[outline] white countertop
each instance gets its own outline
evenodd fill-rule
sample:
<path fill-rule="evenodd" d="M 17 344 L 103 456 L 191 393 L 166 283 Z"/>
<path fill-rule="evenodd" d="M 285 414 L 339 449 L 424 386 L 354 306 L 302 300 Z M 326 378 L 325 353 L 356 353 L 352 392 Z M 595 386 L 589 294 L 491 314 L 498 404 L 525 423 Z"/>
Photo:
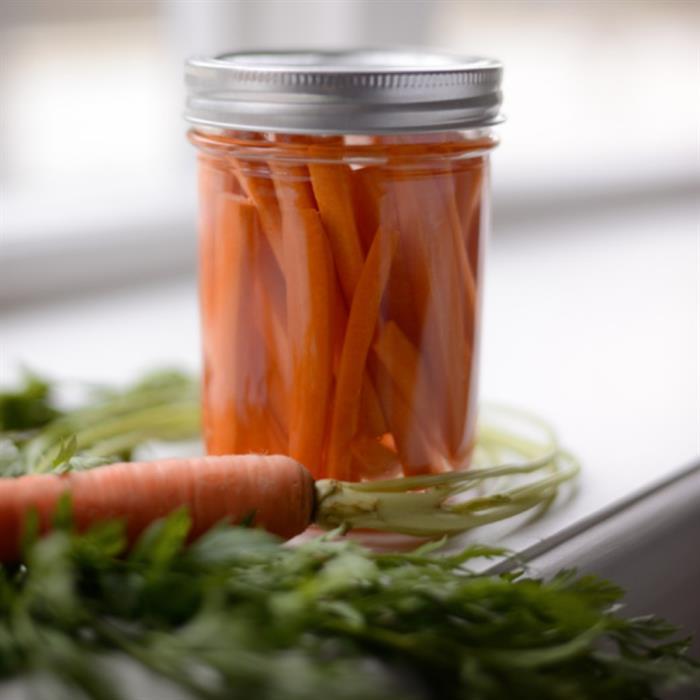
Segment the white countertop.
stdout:
<path fill-rule="evenodd" d="M 691 201 L 661 205 L 645 204 L 634 209 L 581 212 L 575 216 L 511 222 L 496 232 L 488 259 L 482 370 L 482 397 L 510 403 L 536 411 L 555 425 L 565 445 L 581 458 L 584 468 L 576 497 L 535 524 L 506 535 L 505 544 L 518 550 L 571 524 L 672 473 L 700 456 L 700 239 L 698 206 Z M 45 304 L 0 311 L 0 382 L 6 384 L 22 364 L 55 377 L 117 382 L 130 380 L 140 371 L 168 364 L 196 369 L 198 365 L 198 329 L 195 279 L 183 279 Z M 502 536 L 502 530 L 474 535 L 483 540 Z"/>

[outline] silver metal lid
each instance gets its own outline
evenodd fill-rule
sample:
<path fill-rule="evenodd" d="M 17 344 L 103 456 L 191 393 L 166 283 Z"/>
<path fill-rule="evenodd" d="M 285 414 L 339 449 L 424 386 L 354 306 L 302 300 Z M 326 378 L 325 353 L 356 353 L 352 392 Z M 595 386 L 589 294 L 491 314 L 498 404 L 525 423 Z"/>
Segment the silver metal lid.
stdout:
<path fill-rule="evenodd" d="M 299 51 L 230 53 L 211 58 L 192 58 L 186 64 L 187 106 L 185 117 L 190 123 L 217 127 L 295 133 L 383 133 L 450 129 L 490 125 L 500 121 L 502 65 L 493 59 L 453 56 L 448 54 L 381 50 L 332 52 Z"/>

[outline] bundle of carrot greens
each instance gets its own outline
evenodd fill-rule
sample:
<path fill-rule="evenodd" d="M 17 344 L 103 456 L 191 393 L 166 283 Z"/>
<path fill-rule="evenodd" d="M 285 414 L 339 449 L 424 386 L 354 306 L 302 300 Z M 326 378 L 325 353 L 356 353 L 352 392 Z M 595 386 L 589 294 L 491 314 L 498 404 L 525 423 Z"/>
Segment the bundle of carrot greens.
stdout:
<path fill-rule="evenodd" d="M 700 682 L 700 667 L 686 656 L 686 640 L 673 640 L 673 628 L 654 618 L 624 619 L 614 608 L 623 593 L 605 581 L 565 571 L 546 583 L 518 572 L 498 577 L 473 574 L 463 568 L 471 558 L 497 553 L 476 546 L 455 557 L 435 557 L 426 549 L 409 554 L 372 554 L 349 540 L 319 539 L 291 549 L 260 530 L 222 526 L 185 547 L 188 519 L 181 513 L 153 526 L 125 557 L 125 539 L 116 525 L 104 526 L 80 536 L 61 529 L 45 539 L 26 544 L 24 566 L 0 568 L 0 677 L 17 677 L 53 698 L 114 700 L 138 697 L 280 700 L 346 699 L 350 700 L 533 699 L 637 700 L 654 697 L 654 689 Z"/>
<path fill-rule="evenodd" d="M 53 386 L 33 376 L 18 390 L 0 396 L 0 528 L 0 550 L 7 552 L 8 518 L 17 497 L 38 489 L 17 484 L 74 483 L 73 502 L 60 498 L 43 515 L 36 509 L 26 517 L 16 562 L 0 564 L 0 691 L 24 689 L 38 697 L 107 700 L 147 697 L 274 700 L 355 699 L 460 700 L 514 698 L 623 700 L 655 697 L 662 688 L 700 684 L 700 666 L 687 655 L 688 641 L 660 619 L 621 617 L 622 590 L 600 579 L 564 571 L 547 582 L 520 570 L 497 576 L 469 571 L 470 560 L 502 556 L 504 552 L 474 545 L 456 556 L 436 555 L 440 540 L 407 554 L 376 554 L 334 533 L 293 548 L 253 525 L 259 514 L 251 511 L 240 526 L 223 523 L 197 530 L 198 512 L 182 510 L 133 530 L 133 509 L 125 520 L 86 522 L 81 488 L 108 494 L 121 483 L 111 476 L 97 489 L 84 480 L 109 470 L 131 469 L 131 474 L 162 474 L 172 491 L 173 473 L 157 461 L 140 465 L 129 462 L 146 441 L 197 438 L 200 427 L 196 384 L 186 375 L 168 372 L 154 375 L 124 391 L 98 390 L 89 402 L 67 411 L 60 405 Z M 470 475 L 436 475 L 372 483 L 317 482 L 316 519 L 322 510 L 327 525 L 387 526 L 428 536 L 470 527 L 552 502 L 559 484 L 576 472 L 575 461 L 560 451 L 546 427 L 526 420 L 530 432 L 513 427 L 523 416 L 493 408 L 485 413 Z M 258 471 L 261 458 L 272 468 L 300 475 L 301 466 L 285 457 L 236 456 L 235 472 Z M 159 500 L 148 491 L 142 501 Z M 402 493 L 398 482 L 410 482 Z"/>

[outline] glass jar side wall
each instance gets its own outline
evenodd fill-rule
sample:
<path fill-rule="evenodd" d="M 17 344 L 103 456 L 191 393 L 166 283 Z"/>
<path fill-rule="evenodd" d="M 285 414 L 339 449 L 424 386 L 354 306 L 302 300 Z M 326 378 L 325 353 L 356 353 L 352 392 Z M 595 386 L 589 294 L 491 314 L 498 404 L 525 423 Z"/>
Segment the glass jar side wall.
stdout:
<path fill-rule="evenodd" d="M 205 371 L 203 393 L 205 438 L 209 454 L 265 452 L 289 454 L 309 468 L 316 477 L 363 480 L 467 468 L 475 429 L 483 246 L 488 198 L 488 154 L 494 138 L 484 130 L 395 136 L 323 137 L 193 131 L 190 138 L 199 148 L 200 224 L 200 290 Z"/>

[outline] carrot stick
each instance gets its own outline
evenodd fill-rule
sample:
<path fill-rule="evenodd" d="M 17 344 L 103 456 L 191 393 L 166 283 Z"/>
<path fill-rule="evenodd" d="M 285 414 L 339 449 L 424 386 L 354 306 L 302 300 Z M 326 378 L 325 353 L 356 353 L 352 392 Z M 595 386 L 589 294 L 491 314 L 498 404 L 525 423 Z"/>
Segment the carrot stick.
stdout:
<path fill-rule="evenodd" d="M 352 304 L 354 292 L 359 280 L 363 263 L 363 254 L 357 228 L 352 202 L 352 186 L 351 171 L 349 165 L 314 162 L 314 149 L 309 150 L 310 161 L 308 167 L 314 194 L 322 221 L 330 243 L 335 264 L 347 304 Z"/>
<path fill-rule="evenodd" d="M 415 343 L 420 341 L 422 318 L 422 304 L 419 293 L 412 287 L 415 279 L 407 274 L 412 246 L 412 223 L 400 215 L 396 194 L 396 189 L 391 170 L 374 166 L 367 166 L 353 172 L 353 193 L 356 216 L 364 249 L 369 250 L 375 232 L 380 224 L 386 227 L 395 228 L 400 232 L 402 239 L 398 247 L 385 296 L 383 315 L 396 321 Z"/>
<path fill-rule="evenodd" d="M 362 244 L 355 219 L 356 211 L 353 205 L 353 175 L 350 167 L 342 164 L 331 164 L 313 161 L 315 157 L 322 156 L 324 151 L 318 147 L 309 150 L 310 161 L 308 167 L 315 198 L 318 204 L 320 215 L 330 242 L 336 268 L 347 306 L 352 304 L 363 267 L 364 255 Z M 385 432 L 386 426 L 376 393 L 369 377 L 365 375 L 363 379 L 362 398 L 362 413 L 374 435 Z M 341 303 L 336 302 L 335 316 L 337 323 L 336 336 L 340 341 L 341 352 L 347 326 L 347 317 Z M 375 231 L 368 239 L 373 240 Z"/>
<path fill-rule="evenodd" d="M 454 170 L 455 192 L 460 220 L 465 238 L 465 244 L 468 251 L 468 257 L 474 277 L 478 279 L 479 271 L 481 240 L 480 235 L 481 203 L 483 191 L 483 183 L 486 176 L 486 163 L 481 159 L 475 159 L 476 163 L 460 164 Z"/>
<path fill-rule="evenodd" d="M 332 380 L 332 260 L 327 240 L 318 214 L 314 209 L 294 209 L 288 212 L 283 208 L 285 261 L 287 273 L 287 308 L 288 332 L 291 348 L 293 373 L 291 394 L 290 439 L 289 451 L 291 456 L 302 462 L 316 475 L 321 474 L 324 442 L 324 428 L 327 418 Z"/>
<path fill-rule="evenodd" d="M 469 408 L 474 371 L 473 364 L 473 357 L 477 319 L 477 301 L 475 273 L 469 262 L 465 239 L 468 234 L 460 218 L 455 197 L 455 178 L 446 172 L 435 176 L 434 185 L 438 193 L 438 206 L 442 207 L 447 215 L 450 237 L 448 255 L 453 257 L 456 266 L 455 293 L 459 295 L 456 301 L 454 324 L 455 331 L 458 335 L 453 362 L 459 363 L 457 371 L 452 370 L 449 375 L 455 379 L 452 389 L 453 432 L 450 438 L 449 451 L 451 457 L 461 464 L 464 460 L 464 444 L 472 430 L 467 426 L 470 419 Z M 458 327 L 460 308 L 462 315 L 463 328 L 461 334 Z"/>
<path fill-rule="evenodd" d="M 163 460 L 147 463 L 123 463 L 59 475 L 49 474 L 0 479 L 0 561 L 17 561 L 20 556 L 20 543 L 27 513 L 36 510 L 41 533 L 49 532 L 61 498 L 70 495 L 74 524 L 82 532 L 99 522 L 116 519 L 125 521 L 128 538 L 131 543 L 154 521 L 186 506 L 192 520 L 190 537 L 195 538 L 219 522 L 239 523 L 252 516 L 255 524 L 286 538 L 300 534 L 311 524 L 314 499 L 314 482 L 308 471 L 296 461 L 284 456 L 239 455 L 231 456 Z"/>
<path fill-rule="evenodd" d="M 384 192 L 378 168 L 369 166 L 356 169 L 352 173 L 352 193 L 355 218 L 364 255 L 369 251 L 374 235 L 380 224 L 391 225 L 381 215 Z"/>
<path fill-rule="evenodd" d="M 439 422 L 444 426 L 446 442 L 451 453 L 462 442 L 465 426 L 468 374 L 465 362 L 468 355 L 464 331 L 465 303 L 460 271 L 453 248 L 453 237 L 449 217 L 435 185 L 424 175 L 420 178 L 412 177 L 402 182 L 401 199 L 402 209 L 417 222 L 416 237 L 422 258 L 416 265 L 423 264 L 428 280 L 427 307 L 425 313 L 424 349 L 427 353 L 440 410 L 435 412 Z M 428 177 L 443 177 L 433 171 Z"/>
<path fill-rule="evenodd" d="M 366 372 L 362 379 L 361 416 L 365 429 L 372 435 L 381 435 L 387 431 L 387 426 L 376 391 L 368 374 Z M 339 371 L 348 321 L 348 317 L 341 291 L 335 285 L 332 329 L 333 327 L 333 369 L 336 377 Z"/>
<path fill-rule="evenodd" d="M 369 362 L 384 414 L 389 424 L 394 441 L 402 463 L 403 471 L 406 476 L 427 473 L 440 463 L 440 456 L 431 445 L 424 432 L 424 427 L 416 417 L 411 405 L 405 400 L 392 378 L 383 366 L 371 356 Z"/>
<path fill-rule="evenodd" d="M 256 420 L 250 425 L 249 409 L 254 399 L 250 394 L 251 387 L 260 383 L 265 362 L 258 349 L 263 343 L 256 343 L 254 335 L 255 328 L 250 307 L 245 298 L 246 291 L 252 287 L 251 275 L 255 249 L 261 235 L 255 207 L 234 195 L 222 195 L 219 201 L 216 231 L 215 268 L 216 299 L 212 351 L 205 373 L 204 400 L 204 420 L 207 449 L 210 454 L 222 454 L 240 452 L 256 447 L 264 449 L 265 445 Z"/>
<path fill-rule="evenodd" d="M 282 227 L 280 210 L 275 191 L 275 187 L 270 172 L 265 165 L 251 163 L 238 159 L 234 160 L 236 172 L 243 189 L 255 205 L 264 231 L 279 266 L 283 270 L 283 258 Z"/>
<path fill-rule="evenodd" d="M 332 315 L 333 351 L 333 371 L 335 375 L 339 368 L 345 334 L 347 326 L 348 314 L 346 304 L 334 270 L 332 282 L 332 296 L 333 300 Z"/>
<path fill-rule="evenodd" d="M 368 373 L 365 371 L 362 380 L 362 390 L 360 402 L 360 415 L 365 432 L 366 431 L 373 436 L 381 435 L 387 432 L 388 428 L 376 390 Z"/>
<path fill-rule="evenodd" d="M 259 332 L 262 336 L 263 346 L 258 352 L 264 352 L 267 360 L 265 371 L 266 405 L 265 420 L 268 430 L 268 451 L 284 454 L 289 450 L 288 435 L 289 395 L 291 384 L 291 362 L 289 342 L 286 331 L 286 294 L 284 282 L 268 242 L 264 239 L 259 246 L 254 274 L 254 292 L 252 301 Z"/>
<path fill-rule="evenodd" d="M 389 191 L 386 202 L 387 214 L 398 222 L 401 238 L 387 293 L 388 316 L 396 321 L 416 346 L 421 344 L 424 328 L 426 309 L 430 299 L 430 280 L 423 248 L 423 233 L 420 215 L 422 193 L 411 188 L 411 184 L 405 176 L 394 173 L 392 178 L 387 184 Z"/>
<path fill-rule="evenodd" d="M 449 227 L 450 240 L 453 254 L 457 263 L 461 285 L 466 298 L 468 312 L 465 321 L 469 326 L 473 326 L 473 317 L 476 295 L 474 273 L 470 265 L 465 244 L 467 233 L 463 229 L 463 225 L 457 205 L 454 178 L 448 173 L 435 174 L 433 185 L 437 192 L 439 206 L 443 208 L 446 213 Z"/>
<path fill-rule="evenodd" d="M 199 288 L 203 338 L 205 342 L 204 352 L 205 358 L 208 353 L 207 340 L 211 335 L 210 331 L 213 321 L 215 287 L 214 282 L 214 254 L 217 199 L 220 194 L 232 191 L 234 178 L 218 160 L 204 155 L 199 155 L 199 163 L 198 182 L 200 203 L 199 212 Z"/>
<path fill-rule="evenodd" d="M 397 453 L 377 439 L 361 435 L 352 442 L 351 450 L 354 458 L 358 461 L 360 468 L 353 476 L 353 480 L 358 481 L 364 479 L 386 479 L 401 476 L 401 463 Z"/>
<path fill-rule="evenodd" d="M 350 443 L 357 430 L 360 408 L 360 400 L 366 360 L 375 330 L 381 301 L 398 241 L 398 234 L 393 229 L 380 229 L 376 234 L 354 294 L 338 374 L 328 457 L 329 474 L 334 478 L 340 479 L 349 478 L 351 460 Z"/>
<path fill-rule="evenodd" d="M 389 321 L 384 325 L 373 346 L 376 357 L 392 380 L 397 390 L 407 405 L 411 406 L 417 420 L 435 452 L 444 452 L 445 447 L 433 414 L 435 402 L 431 395 L 435 392 L 431 388 L 425 365 L 417 349 L 403 333 L 396 323 Z"/>
<path fill-rule="evenodd" d="M 465 363 L 469 370 L 468 396 L 466 426 L 463 442 L 452 455 L 453 463 L 457 468 L 464 467 L 468 462 L 472 448 L 475 428 L 478 372 L 478 354 L 479 346 L 476 334 L 480 326 L 481 282 L 480 278 L 481 260 L 483 253 L 483 243 L 481 235 L 481 218 L 482 184 L 486 175 L 485 169 L 486 164 L 483 158 L 474 158 L 467 161 L 460 161 L 454 165 L 454 189 L 468 263 L 474 280 L 474 299 L 471 310 L 471 317 L 466 328 L 467 346 L 470 351 Z"/>
<path fill-rule="evenodd" d="M 300 209 L 316 209 L 316 203 L 309 182 L 308 169 L 304 166 L 290 164 L 271 161 L 269 166 L 273 176 L 274 187 L 278 200 L 282 217 L 283 234 L 286 234 L 287 223 Z"/>

